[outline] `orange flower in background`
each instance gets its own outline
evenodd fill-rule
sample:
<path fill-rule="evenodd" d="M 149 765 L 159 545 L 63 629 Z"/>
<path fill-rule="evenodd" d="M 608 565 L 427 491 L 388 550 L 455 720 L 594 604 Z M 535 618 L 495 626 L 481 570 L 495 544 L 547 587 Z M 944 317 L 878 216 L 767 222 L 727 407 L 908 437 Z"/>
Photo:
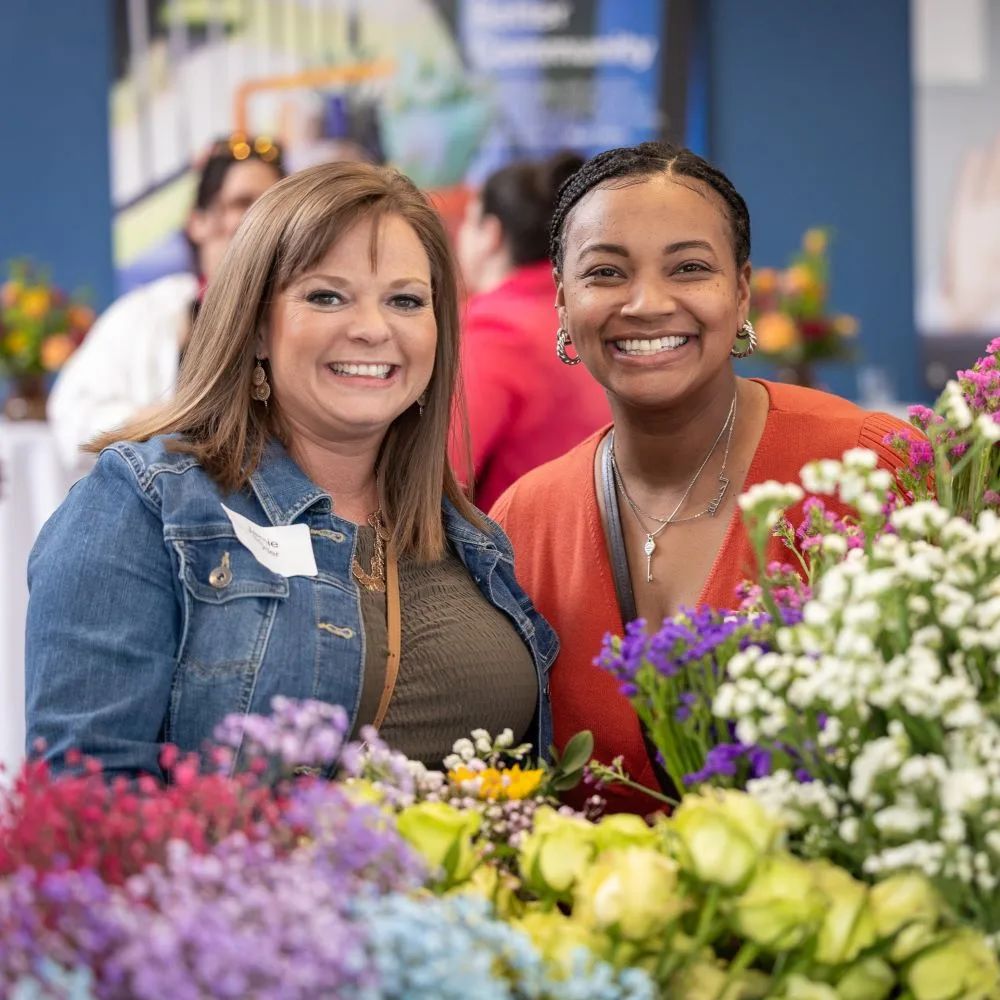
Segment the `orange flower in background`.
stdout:
<path fill-rule="evenodd" d="M 795 366 L 814 361 L 850 357 L 853 351 L 850 341 L 858 334 L 858 323 L 854 317 L 844 314 L 831 315 L 828 310 L 830 230 L 823 227 L 812 227 L 803 235 L 800 250 L 794 254 L 787 268 L 780 270 L 762 266 L 753 273 L 751 280 L 750 318 L 757 332 L 759 356 L 786 365 Z"/>
<path fill-rule="evenodd" d="M 0 288 L 0 307 L 5 308 L 10 308 L 15 304 L 22 290 L 20 283 L 15 281 L 7 281 Z"/>
<path fill-rule="evenodd" d="M 59 370 L 77 347 L 72 338 L 65 334 L 57 334 L 46 339 L 41 346 L 40 356 L 42 367 L 47 371 L 51 372 Z"/>
<path fill-rule="evenodd" d="M 754 325 L 757 334 L 759 350 L 766 353 L 780 353 L 788 350 L 796 344 L 799 338 L 798 328 L 793 320 L 784 313 L 776 312 L 761 314 Z"/>
<path fill-rule="evenodd" d="M 776 268 L 765 267 L 753 272 L 751 283 L 752 290 L 755 294 L 764 295 L 770 295 L 777 291 L 779 283 L 779 277 Z"/>
<path fill-rule="evenodd" d="M 78 329 L 87 330 L 92 326 L 95 319 L 95 311 L 88 306 L 75 304 L 70 306 L 68 310 L 68 318 L 70 323 L 73 327 Z"/>

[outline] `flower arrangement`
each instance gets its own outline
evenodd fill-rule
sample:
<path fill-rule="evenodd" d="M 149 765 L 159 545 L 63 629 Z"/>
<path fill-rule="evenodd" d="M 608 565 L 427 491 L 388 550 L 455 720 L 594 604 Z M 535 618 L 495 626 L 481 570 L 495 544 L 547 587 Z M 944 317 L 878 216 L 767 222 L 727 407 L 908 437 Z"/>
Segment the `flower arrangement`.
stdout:
<path fill-rule="evenodd" d="M 346 741 L 347 715 L 338 707 L 276 699 L 271 717 L 226 720 L 208 767 L 169 751 L 165 763 L 171 783 L 106 781 L 95 762 L 73 758 L 74 773 L 54 778 L 45 764 L 30 762 L 4 803 L 0 831 L 0 991 L 15 1000 L 194 997 L 527 1000 L 652 1000 L 656 997 L 882 998 L 902 995 L 927 1000 L 961 968 L 968 996 L 984 996 L 1000 982 L 996 961 L 981 936 L 957 924 L 927 879 L 902 874 L 870 887 L 827 860 L 800 860 L 787 851 L 782 823 L 751 795 L 734 790 L 688 794 L 674 814 L 650 825 L 636 816 L 588 816 L 559 805 L 552 792 L 577 780 L 591 749 L 589 735 L 581 734 L 554 766 L 530 767 L 529 748 L 479 730 L 457 744 L 444 772 L 431 771 L 393 751 L 367 730 L 364 744 Z"/>
<path fill-rule="evenodd" d="M 785 270 L 766 267 L 754 271 L 751 278 L 751 320 L 758 336 L 758 355 L 783 365 L 801 365 L 819 361 L 851 358 L 853 352 L 852 340 L 859 330 L 856 318 L 843 314 L 829 315 L 827 303 L 830 277 L 828 254 L 830 230 L 818 227 L 806 231 L 801 247 Z"/>
<path fill-rule="evenodd" d="M 28 261 L 22 260 L 11 264 L 8 280 L 0 286 L 0 374 L 13 377 L 39 376 L 59 370 L 81 342 L 94 321 L 94 313 L 80 295 L 70 296 L 52 285 L 48 274 Z"/>
<path fill-rule="evenodd" d="M 838 461 L 813 462 L 801 471 L 801 484 L 761 483 L 739 499 L 763 571 L 734 598 L 734 609 L 685 612 L 651 635 L 635 624 L 623 639 L 608 639 L 601 661 L 620 678 L 652 734 L 681 790 L 706 786 L 742 788 L 788 823 L 790 849 L 796 857 L 831 861 L 877 890 L 885 881 L 917 874 L 932 884 L 950 913 L 964 925 L 985 933 L 992 947 L 1000 951 L 1000 907 L 995 896 L 1000 870 L 1000 644 L 999 377 L 994 363 L 1000 340 L 977 365 L 947 386 L 934 410 L 915 407 L 910 419 L 929 436 L 897 434 L 888 441 L 908 460 L 897 483 L 869 451 L 854 450 Z M 787 544 L 791 564 L 765 563 L 766 544 L 775 533 Z M 793 530 L 786 513 L 808 493 L 802 524 Z M 851 517 L 834 517 L 825 505 L 832 498 L 856 511 Z M 620 777 L 613 768 L 602 768 L 605 779 Z"/>

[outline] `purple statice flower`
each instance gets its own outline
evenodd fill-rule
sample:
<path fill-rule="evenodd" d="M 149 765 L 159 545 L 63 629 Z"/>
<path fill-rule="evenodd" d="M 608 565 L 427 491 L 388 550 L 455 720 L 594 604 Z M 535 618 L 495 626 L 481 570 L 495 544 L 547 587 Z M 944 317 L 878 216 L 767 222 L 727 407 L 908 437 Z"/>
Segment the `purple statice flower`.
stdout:
<path fill-rule="evenodd" d="M 739 766 L 743 760 L 748 749 L 743 743 L 723 743 L 711 748 L 706 755 L 705 764 L 701 770 L 684 776 L 685 784 L 695 785 L 708 782 L 717 777 L 735 777 Z"/>
<path fill-rule="evenodd" d="M 940 423 L 942 419 L 934 410 L 922 404 L 913 404 L 908 409 L 908 415 L 912 424 L 916 426 L 922 431 L 926 433 L 929 427 L 934 424 Z M 889 434 L 884 443 L 892 445 L 895 434 Z M 911 437 L 906 440 L 913 440 Z"/>
<path fill-rule="evenodd" d="M 268 760 L 280 772 L 291 772 L 298 768 L 328 770 L 337 764 L 347 736 L 348 716 L 343 707 L 314 700 L 296 700 L 279 696 L 272 699 L 272 714 L 268 716 L 234 714 L 226 717 L 213 733 L 218 746 L 232 750 L 226 763 L 231 766 L 234 757 Z"/>
<path fill-rule="evenodd" d="M 1000 493 L 994 490 L 985 490 L 983 497 L 983 502 L 985 507 L 988 508 L 996 509 L 1000 508 Z"/>
<path fill-rule="evenodd" d="M 693 692 L 684 692 L 679 697 L 680 704 L 675 713 L 675 719 L 679 722 L 687 721 L 690 717 L 693 709 L 699 702 L 699 696 Z"/>

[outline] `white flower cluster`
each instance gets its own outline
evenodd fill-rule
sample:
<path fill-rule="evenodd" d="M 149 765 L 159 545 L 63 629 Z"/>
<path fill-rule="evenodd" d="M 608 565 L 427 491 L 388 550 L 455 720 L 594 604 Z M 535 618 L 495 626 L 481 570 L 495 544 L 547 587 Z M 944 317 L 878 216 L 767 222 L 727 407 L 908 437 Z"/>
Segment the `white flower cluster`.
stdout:
<path fill-rule="evenodd" d="M 712 708 L 717 716 L 733 722 L 740 741 L 776 749 L 793 748 L 793 761 L 820 780 L 799 782 L 787 769 L 750 783 L 749 791 L 781 815 L 807 846 L 840 842 L 846 852 L 866 856 L 865 870 L 874 875 L 913 867 L 951 883 L 986 906 L 1000 880 L 1000 518 L 987 511 L 974 524 L 951 516 L 934 503 L 920 503 L 890 515 L 891 532 L 875 539 L 870 552 L 854 549 L 819 576 L 800 623 L 778 630 L 774 649 L 750 647 L 732 657 Z M 873 492 L 881 493 L 884 478 L 862 451 L 837 462 L 818 462 L 803 470 L 802 482 L 811 493 L 838 493 L 855 505 Z M 779 496 L 778 484 L 767 484 L 767 500 Z"/>

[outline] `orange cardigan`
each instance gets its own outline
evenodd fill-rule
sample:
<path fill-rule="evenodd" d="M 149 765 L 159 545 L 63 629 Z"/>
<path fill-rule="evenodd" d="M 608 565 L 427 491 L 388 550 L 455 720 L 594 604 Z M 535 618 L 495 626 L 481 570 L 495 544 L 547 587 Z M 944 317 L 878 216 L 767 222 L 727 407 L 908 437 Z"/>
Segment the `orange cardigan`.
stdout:
<path fill-rule="evenodd" d="M 595 757 L 606 764 L 621 754 L 626 772 L 636 781 L 655 789 L 656 780 L 648 760 L 636 714 L 611 675 L 593 664 L 606 634 L 624 633 L 593 476 L 596 449 L 607 431 L 606 427 L 560 458 L 529 472 L 501 496 L 490 513 L 513 541 L 517 578 L 559 636 L 562 649 L 549 674 L 556 746 L 561 748 L 579 730 L 590 729 L 595 737 Z M 763 382 L 771 400 L 764 431 L 748 471 L 745 488 L 769 479 L 797 483 L 801 467 L 813 459 L 838 458 L 849 448 L 866 447 L 878 453 L 881 466 L 895 471 L 903 461 L 883 443 L 884 436 L 910 425 L 883 413 L 868 413 L 848 401 L 826 393 L 778 383 Z M 736 587 L 750 574 L 755 561 L 749 539 L 734 503 L 725 538 L 699 599 L 700 606 L 732 608 Z M 606 790 L 609 811 L 651 812 L 654 799 L 618 786 Z M 776 538 L 772 557 L 783 560 L 781 543 Z M 842 515 L 845 511 L 829 501 L 826 506 Z M 583 796 L 575 793 L 569 800 L 578 805 Z M 796 524 L 799 512 L 793 510 L 790 515 Z"/>

